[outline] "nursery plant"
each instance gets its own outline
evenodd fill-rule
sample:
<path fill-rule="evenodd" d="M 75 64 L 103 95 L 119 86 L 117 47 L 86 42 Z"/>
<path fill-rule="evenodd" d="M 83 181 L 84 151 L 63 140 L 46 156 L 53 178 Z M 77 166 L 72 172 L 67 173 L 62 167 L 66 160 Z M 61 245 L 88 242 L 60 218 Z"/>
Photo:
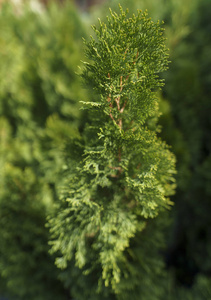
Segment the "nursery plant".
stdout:
<path fill-rule="evenodd" d="M 168 68 L 168 53 L 161 23 L 152 21 L 145 12 L 139 11 L 131 17 L 120 7 L 119 14 L 111 11 L 106 23 L 99 21 L 99 26 L 93 26 L 94 35 L 89 41 L 85 41 L 87 61 L 85 62 L 81 74 L 85 84 L 94 91 L 91 101 L 82 102 L 82 108 L 87 111 L 88 116 L 86 124 L 81 128 L 79 137 L 70 139 L 67 150 L 66 183 L 61 191 L 57 211 L 49 220 L 51 235 L 51 252 L 57 255 L 56 264 L 62 269 L 61 278 L 77 300 L 84 299 L 159 299 L 162 292 L 160 284 L 164 273 L 162 260 L 159 253 L 163 240 L 159 229 L 165 221 L 166 212 L 171 206 L 170 196 L 175 192 L 175 158 L 166 143 L 157 136 L 161 128 L 157 124 L 159 109 L 157 92 L 165 84 L 159 75 Z"/>

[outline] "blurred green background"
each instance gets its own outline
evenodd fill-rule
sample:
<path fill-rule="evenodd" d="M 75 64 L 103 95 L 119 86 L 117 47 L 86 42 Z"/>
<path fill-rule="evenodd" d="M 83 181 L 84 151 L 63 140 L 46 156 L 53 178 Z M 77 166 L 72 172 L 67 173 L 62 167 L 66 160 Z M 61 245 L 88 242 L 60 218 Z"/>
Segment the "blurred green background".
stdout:
<path fill-rule="evenodd" d="M 109 6 L 114 10 L 118 10 L 118 2 L 132 13 L 139 9 L 147 9 L 153 20 L 164 20 L 166 40 L 169 50 L 171 63 L 168 71 L 162 75 L 167 83 L 160 95 L 160 124 L 162 128 L 160 135 L 171 147 L 177 158 L 177 192 L 172 198 L 174 205 L 170 213 L 170 218 L 162 230 L 165 237 L 165 248 L 161 252 L 166 271 L 165 281 L 156 280 L 153 290 L 163 288 L 154 299 L 165 300 L 207 300 L 211 298 L 211 134 L 211 0 L 174 0 L 84 1 L 8 1 L 0 1 L 0 299 L 19 300 L 54 300 L 71 299 L 80 283 L 73 282 L 54 265 L 54 258 L 49 253 L 48 239 L 49 235 L 48 229 L 45 225 L 48 216 L 53 212 L 58 200 L 58 191 L 65 178 L 66 162 L 65 153 L 70 146 L 70 138 L 78 135 L 86 120 L 86 114 L 80 110 L 80 101 L 91 99 L 92 93 L 83 88 L 78 73 L 81 62 L 84 58 L 82 37 L 87 38 L 91 33 L 91 25 L 97 23 L 98 17 L 105 21 Z M 151 300 L 140 294 L 140 300 Z"/>

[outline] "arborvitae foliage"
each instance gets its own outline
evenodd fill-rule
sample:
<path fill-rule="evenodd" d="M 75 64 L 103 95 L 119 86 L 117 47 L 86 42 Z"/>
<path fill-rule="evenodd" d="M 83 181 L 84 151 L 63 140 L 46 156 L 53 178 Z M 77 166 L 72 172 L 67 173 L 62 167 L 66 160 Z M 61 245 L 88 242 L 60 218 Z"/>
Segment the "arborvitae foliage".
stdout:
<path fill-rule="evenodd" d="M 162 268 L 157 252 L 159 241 L 153 227 L 156 223 L 151 219 L 156 217 L 172 205 L 168 197 L 173 193 L 175 187 L 173 175 L 175 171 L 175 159 L 165 143 L 157 137 L 158 128 L 156 122 L 159 115 L 156 91 L 164 85 L 158 74 L 167 69 L 168 57 L 162 30 L 159 22 L 153 23 L 146 13 L 139 11 L 129 19 L 120 6 L 120 14 L 112 13 L 106 24 L 99 21 L 99 28 L 93 27 L 96 36 L 86 43 L 86 54 L 91 62 L 86 63 L 82 75 L 87 85 L 92 86 L 95 91 L 96 95 L 91 102 L 83 103 L 84 109 L 88 109 L 90 121 L 86 125 L 80 138 L 72 142 L 73 148 L 70 148 L 70 160 L 68 182 L 61 195 L 61 201 L 57 214 L 49 220 L 52 236 L 52 252 L 56 252 L 58 256 L 56 262 L 58 267 L 64 269 L 63 278 L 66 284 L 70 286 L 73 296 L 79 299 L 159 299 L 159 293 L 158 289 L 150 290 L 154 280 L 159 280 Z M 74 163 L 70 161 L 74 155 Z"/>
<path fill-rule="evenodd" d="M 11 130 L 6 120 L 3 117 L 0 121 L 0 127 L 1 163 L 0 168 L 1 172 L 0 181 L 0 258 L 0 274 L 4 278 L 8 294 L 22 300 L 27 299 L 65 299 L 65 295 L 62 285 L 57 278 L 59 272 L 54 265 L 53 260 L 48 253 L 49 248 L 48 243 L 48 231 L 45 227 L 45 223 L 46 213 L 52 210 L 53 200 L 52 193 L 48 184 L 44 181 L 42 176 L 38 176 L 38 171 L 34 166 L 36 159 L 29 152 L 34 150 L 35 146 L 32 141 L 30 146 L 26 141 L 18 139 L 13 140 L 10 134 Z"/>
<path fill-rule="evenodd" d="M 82 57 L 82 38 L 85 34 L 81 21 L 76 11 L 72 5 L 67 4 L 62 8 L 52 3 L 47 10 L 45 10 L 38 14 L 31 11 L 24 5 L 21 14 L 15 14 L 12 8 L 9 4 L 3 6 L 0 12 L 0 59 L 1 63 L 0 78 L 1 82 L 0 91 L 0 114 L 8 118 L 15 131 L 19 125 L 26 123 L 28 127 L 33 123 L 44 128 L 47 117 L 54 113 L 73 122 L 79 117 L 78 103 L 78 99 L 83 99 L 84 97 L 79 80 L 75 73 Z"/>
<path fill-rule="evenodd" d="M 210 221 L 211 197 L 210 183 L 211 175 L 211 145 L 210 132 L 211 128 L 210 115 L 211 103 L 210 99 L 211 95 L 211 71 L 211 42 L 210 38 L 211 22 L 210 18 L 211 8 L 211 4 L 209 0 L 198 1 L 198 6 L 196 11 L 192 12 L 192 17 L 189 23 L 191 30 L 190 34 L 177 46 L 172 54 L 172 68 L 166 73 L 167 83 L 165 90 L 165 96 L 170 100 L 174 126 L 180 131 L 183 148 L 178 148 L 178 145 L 170 133 L 166 136 L 172 145 L 178 161 L 178 173 L 177 177 L 178 187 L 177 192 L 174 198 L 175 202 L 175 217 L 174 230 L 171 236 L 168 264 L 174 269 L 176 281 L 184 285 L 191 286 L 194 282 L 195 275 L 198 273 L 209 276 L 207 281 L 208 283 L 211 272 L 211 219 Z"/>
<path fill-rule="evenodd" d="M 158 0 L 122 0 L 120 5 L 124 8 L 129 8 L 129 14 L 131 15 L 139 9 L 141 8 L 143 10 L 147 9 L 151 17 L 155 21 L 159 19 L 164 20 L 165 24 L 165 35 L 167 39 L 166 43 L 170 49 L 170 52 L 174 50 L 175 46 L 179 43 L 181 39 L 185 37 L 190 32 L 190 28 L 188 22 L 192 12 L 198 0 L 162 0 L 156 1 Z M 107 17 L 105 12 L 108 7 L 115 11 L 118 7 L 119 1 L 117 0 L 107 0 L 100 6 L 98 6 L 98 10 L 94 9 L 92 12 L 92 16 L 96 18 L 99 17 L 103 20 Z"/>
<path fill-rule="evenodd" d="M 39 14 L 33 13 L 24 7 L 20 14 L 15 14 L 10 6 L 6 5 L 0 11 L 0 116 L 0 258 L 0 274 L 3 278 L 7 294 L 13 295 L 15 299 L 26 300 L 67 299 L 64 289 L 58 278 L 58 271 L 54 264 L 54 260 L 48 252 L 49 248 L 48 242 L 49 236 L 48 230 L 45 226 L 47 216 L 52 210 L 56 201 L 56 187 L 62 180 L 58 173 L 64 163 L 62 152 L 66 136 L 76 136 L 74 128 L 80 114 L 78 108 L 78 98 L 83 99 L 83 92 L 78 77 L 75 73 L 81 58 L 80 54 L 82 42 L 81 36 L 84 31 L 79 17 L 73 6 L 67 5 L 59 10 L 57 6 L 53 5 Z"/>

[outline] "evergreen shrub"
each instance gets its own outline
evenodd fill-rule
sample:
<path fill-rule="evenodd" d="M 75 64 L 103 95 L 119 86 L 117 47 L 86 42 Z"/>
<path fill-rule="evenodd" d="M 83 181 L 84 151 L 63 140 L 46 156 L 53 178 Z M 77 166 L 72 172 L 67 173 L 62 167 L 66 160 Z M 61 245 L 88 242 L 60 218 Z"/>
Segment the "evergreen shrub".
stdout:
<path fill-rule="evenodd" d="M 61 199 L 56 213 L 49 220 L 51 235 L 52 253 L 57 254 L 56 265 L 62 269 L 61 278 L 77 300 L 88 299 L 160 299 L 163 290 L 161 284 L 164 274 L 162 258 L 159 252 L 163 239 L 160 229 L 165 218 L 165 211 L 171 207 L 170 197 L 174 192 L 175 158 L 164 141 L 158 138 L 159 128 L 157 122 L 159 116 L 157 91 L 165 84 L 158 74 L 167 69 L 168 57 L 163 31 L 159 22 L 155 23 L 141 11 L 129 18 L 120 6 L 120 14 L 112 12 L 106 23 L 99 21 L 99 28 L 93 27 L 95 36 L 86 43 L 86 55 L 89 60 L 82 71 L 82 77 L 87 85 L 96 92 L 91 101 L 83 102 L 83 108 L 88 111 L 89 116 L 80 136 L 72 141 L 72 145 L 69 149 L 69 161 L 67 165 L 67 182 L 61 193 Z"/>
<path fill-rule="evenodd" d="M 75 128 L 79 121 L 78 99 L 84 97 L 81 85 L 75 72 L 82 56 L 81 51 L 82 41 L 80 37 L 86 35 L 81 21 L 75 9 L 70 3 L 61 8 L 53 4 L 38 14 L 30 11 L 24 5 L 22 13 L 17 14 L 9 4 L 1 7 L 0 14 L 0 154 L 0 274 L 1 280 L 4 284 L 0 292 L 8 295 L 15 299 L 25 300 L 68 299 L 65 289 L 58 278 L 59 271 L 54 264 L 54 258 L 49 255 L 49 232 L 45 225 L 47 216 L 54 208 L 57 197 L 57 187 L 62 180 L 58 172 L 62 167 L 64 163 L 62 151 L 67 136 L 77 135 Z"/>

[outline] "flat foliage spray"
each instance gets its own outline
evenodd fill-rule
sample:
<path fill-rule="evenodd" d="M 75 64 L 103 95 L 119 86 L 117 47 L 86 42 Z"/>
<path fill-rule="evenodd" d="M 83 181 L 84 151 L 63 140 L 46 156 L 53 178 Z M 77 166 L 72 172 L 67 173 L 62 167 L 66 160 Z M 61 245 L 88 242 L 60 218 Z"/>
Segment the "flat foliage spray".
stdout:
<path fill-rule="evenodd" d="M 157 91 L 164 85 L 158 74 L 167 69 L 168 56 L 162 29 L 159 22 L 155 23 L 144 13 L 140 11 L 131 17 L 120 6 L 120 14 L 111 12 L 106 24 L 99 21 L 99 28 L 93 27 L 95 34 L 86 45 L 86 52 L 89 62 L 85 62 L 82 76 L 86 84 L 95 91 L 90 101 L 83 104 L 89 115 L 80 137 L 70 142 L 69 152 L 68 183 L 61 193 L 61 200 L 56 215 L 49 220 L 52 237 L 52 252 L 57 253 L 57 266 L 64 270 L 61 277 L 70 288 L 73 296 L 77 299 L 159 299 L 159 291 L 153 292 L 153 285 L 159 277 L 160 267 L 156 252 L 159 235 L 153 220 L 171 205 L 169 197 L 174 191 L 175 158 L 166 145 L 157 135 L 158 131 L 157 120 L 159 116 Z"/>

